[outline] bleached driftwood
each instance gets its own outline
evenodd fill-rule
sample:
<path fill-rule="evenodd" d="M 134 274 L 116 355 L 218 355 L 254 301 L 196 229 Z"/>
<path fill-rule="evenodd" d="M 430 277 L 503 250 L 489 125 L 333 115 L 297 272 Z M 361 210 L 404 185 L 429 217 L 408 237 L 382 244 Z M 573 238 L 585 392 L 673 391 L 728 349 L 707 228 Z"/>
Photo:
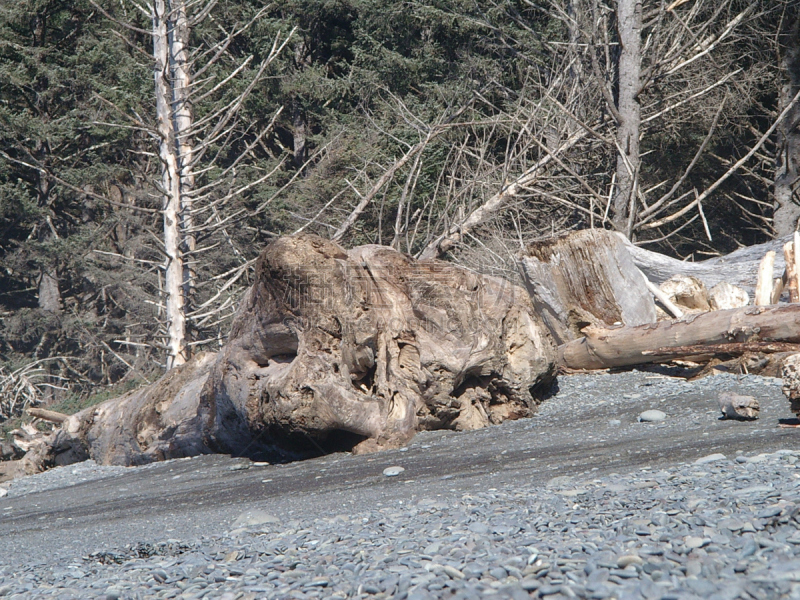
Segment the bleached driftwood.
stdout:
<path fill-rule="evenodd" d="M 743 290 L 726 282 L 720 282 L 712 287 L 708 292 L 709 303 L 712 310 L 723 310 L 743 307 L 749 305 L 749 295 Z M 776 299 L 773 303 L 778 303 Z M 779 298 L 780 292 L 777 293 Z"/>
<path fill-rule="evenodd" d="M 57 424 L 63 423 L 68 417 L 68 415 L 53 411 L 35 407 L 30 407 L 25 410 L 31 416 L 46 421 Z"/>
<path fill-rule="evenodd" d="M 775 251 L 768 251 L 764 256 L 759 266 L 754 302 L 755 305 L 762 306 L 772 304 L 773 286 L 773 278 L 775 258 L 776 254 Z"/>
<path fill-rule="evenodd" d="M 587 326 L 611 325 L 615 323 L 637 325 L 656 322 L 655 305 L 645 279 L 633 263 L 620 237 L 605 230 L 589 229 L 532 244 L 520 261 L 521 274 L 536 309 L 559 344 L 582 337 L 581 330 Z"/>
<path fill-rule="evenodd" d="M 753 297 L 760 263 L 766 251 L 776 251 L 773 277 L 779 277 L 785 267 L 782 250 L 785 243 L 791 239 L 790 237 L 775 240 L 762 244 L 742 248 L 727 255 L 696 262 L 683 261 L 657 253 L 635 245 L 620 235 L 621 240 L 630 254 L 634 262 L 651 281 L 658 285 L 676 274 L 688 275 L 698 278 L 709 289 L 722 282 L 726 282 L 744 290 Z"/>
<path fill-rule="evenodd" d="M 695 311 L 706 311 L 711 310 L 708 296 L 708 292 L 705 286 L 701 281 L 694 277 L 680 274 L 675 274 L 659 286 L 669 299 L 684 310 Z"/>
<path fill-rule="evenodd" d="M 785 287 L 789 297 L 789 302 L 795 303 L 800 301 L 800 289 L 798 286 L 798 274 L 797 270 L 798 262 L 796 259 L 797 253 L 796 242 L 792 241 L 785 244 L 783 248 L 785 263 L 786 284 Z"/>
<path fill-rule="evenodd" d="M 757 307 L 753 306 L 691 315 L 683 319 L 633 327 L 622 327 L 611 329 L 593 327 L 584 329 L 585 337 L 560 346 L 559 358 L 562 365 L 572 369 L 596 369 L 627 366 L 652 362 L 661 362 L 677 357 L 671 350 L 690 347 L 691 351 L 681 355 L 699 354 L 702 346 L 709 346 L 709 353 L 713 353 L 715 345 L 758 342 L 800 344 L 800 305 Z"/>

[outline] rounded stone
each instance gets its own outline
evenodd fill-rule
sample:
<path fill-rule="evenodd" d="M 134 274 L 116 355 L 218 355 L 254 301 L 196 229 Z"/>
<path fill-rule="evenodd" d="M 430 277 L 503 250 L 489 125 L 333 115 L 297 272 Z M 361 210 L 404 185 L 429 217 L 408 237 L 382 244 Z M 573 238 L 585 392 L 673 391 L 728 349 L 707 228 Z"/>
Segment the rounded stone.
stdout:
<path fill-rule="evenodd" d="M 480 535 L 485 534 L 489 532 L 489 528 L 486 524 L 478 522 L 473 522 L 468 525 L 468 529 L 473 533 L 480 534 Z"/>
<path fill-rule="evenodd" d="M 666 420 L 667 416 L 663 411 L 652 409 L 653 410 L 648 410 L 641 413 L 637 419 L 641 422 L 660 422 Z"/>
<path fill-rule="evenodd" d="M 726 455 L 719 453 L 708 455 L 700 458 L 696 460 L 694 464 L 705 464 L 722 460 L 726 460 Z"/>
<path fill-rule="evenodd" d="M 639 556 L 630 554 L 628 555 L 624 555 L 618 558 L 617 562 L 617 566 L 623 569 L 631 565 L 639 565 L 643 564 L 643 560 Z"/>
<path fill-rule="evenodd" d="M 164 583 L 168 577 L 166 572 L 162 569 L 156 569 L 152 574 L 153 579 L 159 583 Z"/>
<path fill-rule="evenodd" d="M 240 527 L 254 526 L 256 525 L 280 523 L 280 520 L 276 517 L 258 509 L 253 509 L 241 513 L 233 523 L 233 528 Z"/>
<path fill-rule="evenodd" d="M 383 475 L 389 477 L 397 476 L 406 470 L 402 467 L 398 466 L 393 466 L 387 468 L 383 470 Z"/>
<path fill-rule="evenodd" d="M 695 549 L 700 548 L 708 544 L 710 540 L 696 536 L 687 536 L 684 540 L 684 544 L 687 548 L 691 549 Z"/>
<path fill-rule="evenodd" d="M 465 579 L 465 574 L 461 571 L 449 565 L 445 565 L 443 568 L 444 573 L 453 579 Z"/>

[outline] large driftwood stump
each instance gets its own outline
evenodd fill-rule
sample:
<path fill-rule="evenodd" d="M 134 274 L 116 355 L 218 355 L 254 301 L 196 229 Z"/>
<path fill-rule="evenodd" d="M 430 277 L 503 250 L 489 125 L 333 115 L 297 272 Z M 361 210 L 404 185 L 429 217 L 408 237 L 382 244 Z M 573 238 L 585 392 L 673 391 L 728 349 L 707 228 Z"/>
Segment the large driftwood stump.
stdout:
<path fill-rule="evenodd" d="M 533 414 L 536 407 L 535 387 L 551 380 L 557 351 L 524 290 L 501 279 L 477 275 L 469 270 L 437 261 L 418 261 L 383 246 L 363 246 L 347 252 L 335 243 L 310 235 L 275 240 L 262 254 L 256 266 L 256 281 L 241 304 L 227 344 L 218 354 L 201 355 L 147 387 L 79 412 L 17 464 L 5 466 L 6 476 L 91 458 L 100 463 L 128 465 L 211 452 L 277 458 L 353 448 L 364 451 L 403 444 L 418 430 L 444 428 L 467 430 Z"/>
<path fill-rule="evenodd" d="M 535 306 L 559 344 L 582 337 L 581 330 L 588 326 L 610 326 L 616 323 L 633 326 L 656 322 L 656 312 L 653 297 L 620 236 L 602 229 L 589 229 L 546 240 L 530 246 L 520 262 L 523 279 Z"/>

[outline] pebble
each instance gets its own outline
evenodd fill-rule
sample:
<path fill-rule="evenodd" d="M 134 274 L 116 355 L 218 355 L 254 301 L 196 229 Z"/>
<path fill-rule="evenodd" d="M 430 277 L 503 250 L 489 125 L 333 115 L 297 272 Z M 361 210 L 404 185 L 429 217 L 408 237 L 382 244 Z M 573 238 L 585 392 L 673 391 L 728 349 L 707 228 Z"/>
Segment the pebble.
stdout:
<path fill-rule="evenodd" d="M 489 532 L 489 528 L 486 524 L 479 522 L 473 522 L 468 525 L 468 529 L 472 532 L 478 534 L 486 534 Z"/>
<path fill-rule="evenodd" d="M 249 510 L 240 514 L 233 523 L 233 528 L 241 527 L 252 526 L 270 523 L 277 523 L 281 522 L 278 518 L 263 511 L 259 510 Z"/>
<path fill-rule="evenodd" d="M 148 556 L 140 547 L 115 554 L 117 560 L 100 560 L 104 553 L 84 558 L 82 562 L 48 567 L 38 564 L 13 573 L 0 569 L 0 591 L 22 598 L 100 597 L 112 600 L 123 598 L 294 598 L 397 597 L 426 600 L 450 596 L 472 600 L 491 594 L 498 599 L 540 597 L 548 600 L 613 598 L 637 600 L 700 597 L 725 599 L 738 597 L 771 598 L 800 596 L 800 512 L 800 484 L 786 453 L 765 454 L 757 471 L 747 470 L 748 463 L 707 463 L 702 472 L 692 463 L 597 478 L 575 477 L 556 480 L 553 484 L 581 485 L 580 501 L 559 495 L 535 482 L 520 481 L 514 489 L 481 489 L 449 498 L 421 499 L 395 507 L 380 506 L 354 515 L 314 515 L 292 520 L 278 520 L 270 513 L 252 510 L 241 513 L 235 523 L 245 526 L 242 534 L 203 537 L 191 543 L 175 541 Z M 261 520 L 279 527 L 260 529 Z"/>
<path fill-rule="evenodd" d="M 8 494 L 8 490 L 0 487 L 0 499 Z"/>
<path fill-rule="evenodd" d="M 725 455 L 720 453 L 715 453 L 697 459 L 694 464 L 700 465 L 714 462 L 727 459 Z"/>
<path fill-rule="evenodd" d="M 465 574 L 461 571 L 456 568 L 449 565 L 445 565 L 442 570 L 453 579 L 465 579 Z"/>
<path fill-rule="evenodd" d="M 393 466 L 387 468 L 383 470 L 383 475 L 389 477 L 398 476 L 406 470 L 402 467 L 398 466 Z"/>
<path fill-rule="evenodd" d="M 706 545 L 710 542 L 710 540 L 703 538 L 695 536 L 687 536 L 684 540 L 684 545 L 690 549 L 694 549 L 701 548 Z"/>
<path fill-rule="evenodd" d="M 654 410 L 648 410 L 641 413 L 638 418 L 639 422 L 660 422 L 666 420 L 667 416 L 663 411 L 652 409 Z"/>
<path fill-rule="evenodd" d="M 639 556 L 635 555 L 625 555 L 620 557 L 617 561 L 617 566 L 623 569 L 631 565 L 640 565 L 644 562 Z"/>

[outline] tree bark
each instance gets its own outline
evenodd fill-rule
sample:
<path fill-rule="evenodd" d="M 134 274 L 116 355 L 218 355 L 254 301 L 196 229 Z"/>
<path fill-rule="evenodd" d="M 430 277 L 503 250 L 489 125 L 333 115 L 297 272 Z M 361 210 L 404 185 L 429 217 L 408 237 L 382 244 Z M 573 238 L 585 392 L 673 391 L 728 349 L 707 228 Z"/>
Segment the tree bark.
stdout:
<path fill-rule="evenodd" d="M 800 216 L 800 103 L 796 102 L 778 128 L 778 157 L 775 178 L 775 207 L 773 217 L 773 227 L 777 237 L 789 235 L 797 229 Z M 795 14 L 785 20 L 785 25 L 779 36 L 779 45 L 782 52 L 781 63 L 784 81 L 780 91 L 780 110 L 786 108 L 800 90 L 800 11 L 796 7 L 791 9 Z"/>
<path fill-rule="evenodd" d="M 686 355 L 696 355 L 699 351 L 698 346 L 708 346 L 737 343 L 755 343 L 762 342 L 795 344 L 800 343 L 800 305 L 762 307 L 751 306 L 743 308 L 709 312 L 690 316 L 684 319 L 634 327 L 621 327 L 614 329 L 589 328 L 585 330 L 586 337 L 563 345 L 559 349 L 559 361 L 563 366 L 573 369 L 596 369 L 628 366 L 675 359 L 677 354 L 669 350 L 680 347 L 691 347 Z M 651 354 L 656 349 L 663 349 L 664 354 Z"/>
<path fill-rule="evenodd" d="M 296 168 L 300 168 L 305 164 L 307 155 L 306 146 L 306 124 L 300 98 L 295 96 L 292 101 L 293 146 L 293 161 Z"/>
<path fill-rule="evenodd" d="M 617 23 L 621 48 L 618 63 L 618 92 L 617 109 L 620 121 L 617 130 L 617 151 L 616 184 L 613 200 L 613 222 L 617 230 L 630 239 L 634 220 L 640 161 L 639 147 L 641 118 L 641 107 L 638 97 L 641 87 L 641 46 L 642 12 L 641 0 L 617 0 Z"/>
<path fill-rule="evenodd" d="M 190 32 L 185 0 L 170 0 L 169 45 L 171 78 L 168 85 L 172 94 L 173 120 L 176 158 L 179 170 L 180 194 L 180 249 L 182 257 L 182 290 L 183 302 L 182 309 L 186 323 L 184 337 L 189 338 L 188 323 L 186 316 L 190 312 L 194 294 L 195 276 L 191 261 L 184 258 L 193 255 L 196 248 L 196 239 L 192 229 L 193 223 L 193 192 L 195 181 L 193 165 L 194 153 L 192 132 L 193 116 L 190 99 L 191 93 L 191 81 L 187 50 Z M 188 347 L 184 347 L 184 354 L 188 354 Z"/>
<path fill-rule="evenodd" d="M 58 280 L 54 268 L 53 270 L 43 271 L 42 270 L 38 287 L 38 306 L 43 310 L 56 314 L 61 313 L 61 298 L 58 284 Z"/>

